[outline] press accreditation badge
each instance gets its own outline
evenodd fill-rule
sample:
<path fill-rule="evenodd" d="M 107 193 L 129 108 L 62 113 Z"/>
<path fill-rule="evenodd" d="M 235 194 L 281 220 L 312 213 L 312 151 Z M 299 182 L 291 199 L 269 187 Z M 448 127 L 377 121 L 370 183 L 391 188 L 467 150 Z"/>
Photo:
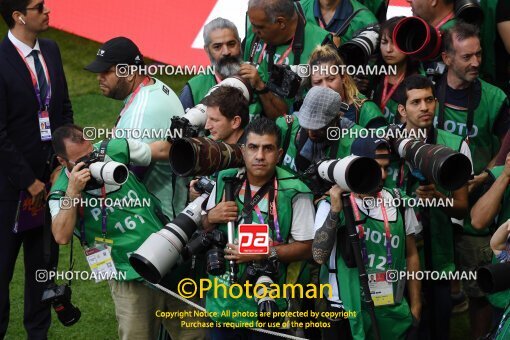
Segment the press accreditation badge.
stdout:
<path fill-rule="evenodd" d="M 40 129 L 41 141 L 51 141 L 52 138 L 50 124 L 49 115 L 47 111 L 43 111 L 39 112 L 39 125 Z"/>
<path fill-rule="evenodd" d="M 115 278 L 118 274 L 111 256 L 111 247 L 104 243 L 96 243 L 93 247 L 85 249 L 86 259 L 92 272 L 95 277 L 95 282 L 97 283 L 110 278 Z"/>
<path fill-rule="evenodd" d="M 382 271 L 368 274 L 369 287 L 371 295 L 373 301 L 375 306 L 393 305 L 395 303 L 393 291 L 393 283 L 386 280 L 386 271 Z"/>

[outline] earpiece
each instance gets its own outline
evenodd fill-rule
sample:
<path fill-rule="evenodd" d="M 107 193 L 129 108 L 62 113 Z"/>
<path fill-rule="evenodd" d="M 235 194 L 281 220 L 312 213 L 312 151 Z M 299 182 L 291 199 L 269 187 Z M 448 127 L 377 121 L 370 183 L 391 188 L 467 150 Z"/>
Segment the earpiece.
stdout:
<path fill-rule="evenodd" d="M 26 23 L 20 15 L 19 19 L 25 26 L 26 24 Z"/>

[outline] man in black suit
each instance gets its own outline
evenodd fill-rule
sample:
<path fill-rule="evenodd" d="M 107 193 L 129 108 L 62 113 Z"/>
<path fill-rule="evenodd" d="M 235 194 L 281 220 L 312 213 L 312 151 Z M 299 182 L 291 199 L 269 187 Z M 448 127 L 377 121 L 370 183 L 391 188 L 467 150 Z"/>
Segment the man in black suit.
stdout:
<path fill-rule="evenodd" d="M 25 284 L 24 325 L 29 339 L 46 339 L 51 320 L 50 306 L 40 303 L 43 291 L 47 283 L 36 282 L 35 271 L 41 269 L 47 269 L 43 254 L 43 227 L 37 227 L 23 232 L 23 226 L 14 234 L 13 229 L 19 208 L 18 202 L 24 190 L 31 199 L 35 208 L 45 204 L 46 191 L 45 184 L 49 179 L 54 167 L 51 161 L 53 153 L 50 133 L 62 125 L 73 122 L 73 115 L 59 49 L 55 42 L 44 39 L 37 39 L 38 34 L 48 29 L 50 11 L 44 4 L 44 0 L 0 0 L 0 13 L 9 28 L 8 36 L 0 43 L 0 340 L 6 335 L 9 318 L 9 287 L 20 246 L 24 244 Z"/>

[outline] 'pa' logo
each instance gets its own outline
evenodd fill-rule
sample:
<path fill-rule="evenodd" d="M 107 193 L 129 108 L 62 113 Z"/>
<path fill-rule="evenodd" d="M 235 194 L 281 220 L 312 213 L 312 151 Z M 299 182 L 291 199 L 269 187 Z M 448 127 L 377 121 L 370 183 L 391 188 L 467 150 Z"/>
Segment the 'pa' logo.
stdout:
<path fill-rule="evenodd" d="M 97 53 L 98 56 L 104 56 L 105 52 L 105 50 L 99 49 Z"/>
<path fill-rule="evenodd" d="M 238 229 L 239 245 L 239 252 L 242 254 L 269 254 L 269 226 L 266 224 L 241 224 Z"/>

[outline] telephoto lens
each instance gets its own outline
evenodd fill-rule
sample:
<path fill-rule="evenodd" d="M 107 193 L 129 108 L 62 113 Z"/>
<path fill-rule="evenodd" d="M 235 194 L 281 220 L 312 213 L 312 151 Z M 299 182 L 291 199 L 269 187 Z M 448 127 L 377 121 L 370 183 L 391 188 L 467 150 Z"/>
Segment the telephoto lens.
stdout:
<path fill-rule="evenodd" d="M 502 291 L 510 288 L 510 263 L 501 263 L 491 264 L 486 266 L 480 267 L 477 271 L 477 282 L 480 287 L 484 292 L 489 293 L 494 293 Z"/>
<path fill-rule="evenodd" d="M 477 0 L 455 0 L 455 5 L 454 9 L 455 13 L 455 17 L 461 19 L 466 22 L 469 23 L 480 26 L 482 24 L 484 16 L 483 10 Z"/>
<path fill-rule="evenodd" d="M 378 47 L 379 33 L 380 28 L 379 25 L 373 25 L 365 28 L 361 31 L 352 39 L 344 43 L 338 48 L 338 52 L 341 56 L 345 64 L 348 65 L 360 66 L 367 65 L 371 56 L 376 52 Z"/>
<path fill-rule="evenodd" d="M 451 191 L 457 190 L 466 184 L 471 176 L 471 172 L 472 166 L 470 160 L 463 154 L 455 151 L 445 146 L 441 145 L 427 144 L 419 140 L 400 138 L 393 141 L 393 150 L 396 150 L 400 156 L 410 163 L 412 169 L 418 169 L 425 178 L 429 181 L 439 185 L 445 189 Z"/>
<path fill-rule="evenodd" d="M 204 193 L 192 202 L 171 222 L 166 225 L 159 231 L 150 235 L 144 242 L 129 258 L 129 262 L 136 272 L 146 280 L 154 284 L 159 283 L 164 276 L 177 264 L 182 250 L 201 222 L 201 213 L 203 204 L 209 196 L 209 193 Z"/>
<path fill-rule="evenodd" d="M 365 194 L 377 192 L 381 184 L 381 172 L 379 164 L 373 159 L 366 157 L 361 157 L 352 155 L 341 159 L 322 161 L 318 166 L 317 170 L 320 177 L 328 182 L 338 184 L 344 191 L 348 191 L 356 193 Z"/>
<path fill-rule="evenodd" d="M 199 137 L 195 138 L 188 138 L 178 139 L 173 142 L 171 147 L 169 160 L 172 168 L 177 175 L 185 177 L 190 176 L 208 176 L 213 174 L 218 171 L 225 169 L 239 167 L 244 165 L 241 148 L 239 145 L 214 141 L 209 138 Z"/>
<path fill-rule="evenodd" d="M 441 35 L 439 31 L 420 17 L 405 17 L 396 24 L 393 34 L 393 40 L 398 50 L 418 61 L 428 61 L 438 56 L 441 49 Z"/>

